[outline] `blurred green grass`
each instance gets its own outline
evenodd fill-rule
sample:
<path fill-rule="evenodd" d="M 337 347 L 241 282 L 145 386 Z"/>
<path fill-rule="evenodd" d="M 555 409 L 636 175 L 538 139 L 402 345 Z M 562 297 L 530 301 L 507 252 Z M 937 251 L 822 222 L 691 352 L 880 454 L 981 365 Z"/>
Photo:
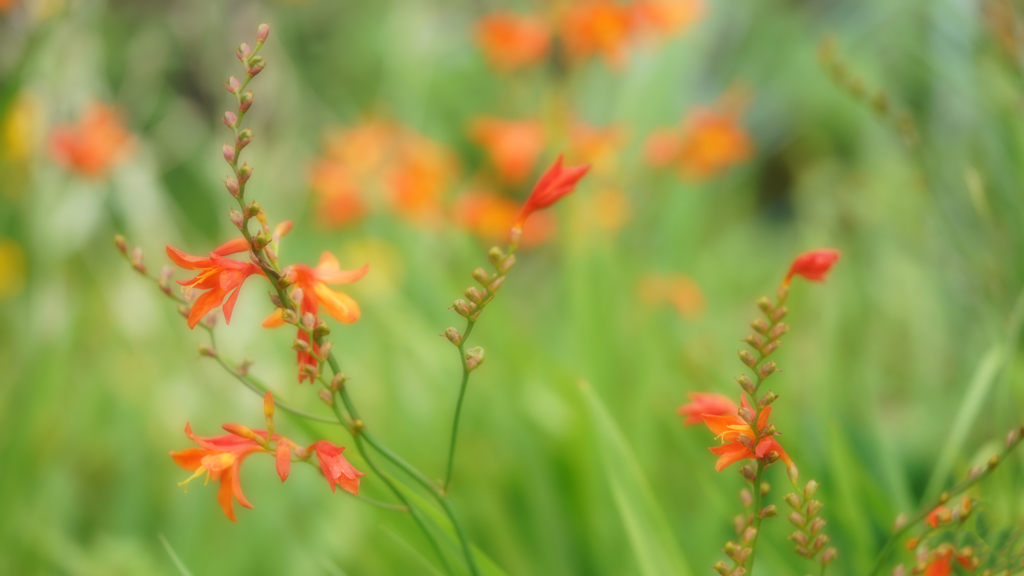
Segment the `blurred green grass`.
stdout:
<path fill-rule="evenodd" d="M 454 500 L 478 546 L 509 574 L 642 574 L 603 462 L 611 449 L 592 428 L 578 381 L 589 382 L 640 465 L 669 530 L 658 536 L 676 545 L 692 574 L 706 573 L 729 537 L 741 480 L 735 472 L 714 473 L 705 430 L 681 429 L 674 410 L 692 390 L 734 391 L 735 355 L 758 296 L 772 289 L 794 253 L 824 244 L 843 249 L 844 257 L 827 284 L 795 286 L 790 335 L 778 355 L 776 424 L 805 477 L 819 478 L 830 532 L 842 554 L 833 574 L 864 574 L 896 514 L 916 506 L 953 430 L 962 431 L 949 461 L 954 478 L 1022 417 L 1021 349 L 1007 323 L 1023 283 L 1020 69 L 1001 54 L 977 4 L 917 1 L 770 1 L 754 5 L 710 3 L 708 17 L 660 50 L 643 50 L 619 73 L 591 64 L 572 77 L 573 105 L 590 122 L 628 125 L 632 137 L 620 156 L 634 216 L 619 235 L 580 234 L 587 185 L 556 211 L 564 226 L 556 241 L 525 255 L 473 335 L 488 357 L 471 382 L 456 465 Z M 530 115 L 544 93 L 540 78 L 509 89 L 472 47 L 471 24 L 486 11 L 478 2 L 440 1 L 250 3 L 32 2 L 0 19 L 0 117 L 26 92 L 41 108 L 28 162 L 0 164 L 0 234 L 25 250 L 25 285 L 0 304 L 0 574 L 176 574 L 157 534 L 163 534 L 192 573 L 427 574 L 414 550 L 428 550 L 408 518 L 327 491 L 314 469 L 298 468 L 283 487 L 267 463 L 247 462 L 243 482 L 256 510 L 242 510 L 237 527 L 222 518 L 212 487 L 177 488 L 184 476 L 165 453 L 189 445 L 181 430 L 188 419 L 199 434 L 213 434 L 222 422 L 260 423 L 260 400 L 194 352 L 203 337 L 185 330 L 173 307 L 125 266 L 109 242 L 118 230 L 143 247 L 155 269 L 167 242 L 196 253 L 230 236 L 217 118 L 229 99 L 218 86 L 234 69 L 232 49 L 264 20 L 275 26 L 250 120 L 257 137 L 246 153 L 258 172 L 249 189 L 272 217 L 297 221 L 282 254 L 289 261 L 314 262 L 321 249 L 353 253 L 369 240 L 389 247 L 397 281 L 354 284 L 349 291 L 363 306 L 362 321 L 333 331 L 354 398 L 375 432 L 430 476 L 440 476 L 460 370 L 451 345 L 436 335 L 457 319 L 447 308 L 485 258 L 487 246 L 456 230 L 425 231 L 380 214 L 339 232 L 315 225 L 305 173 L 325 130 L 381 110 L 478 161 L 463 128 L 475 114 Z M 740 83 L 754 96 L 745 121 L 758 145 L 753 161 L 705 185 L 685 184 L 641 165 L 641 136 Z M 122 105 L 139 140 L 133 155 L 105 181 L 86 181 L 58 168 L 46 154 L 45 127 L 69 120 L 96 99 Z M 246 286 L 231 326 L 217 326 L 223 352 L 258 359 L 253 371 L 290 402 L 324 413 L 311 390 L 295 385 L 289 334 L 253 328 L 270 309 L 257 288 Z M 849 65 L 914 113 L 925 143 L 920 155 L 908 154 L 894 133 L 829 81 L 816 62 L 816 44 L 831 31 Z M 685 273 L 701 286 L 707 307 L 698 319 L 642 304 L 637 281 L 651 271 Z M 760 574 L 797 575 L 809 570 L 790 551 L 784 519 L 769 523 L 758 563 Z M 985 485 L 986 505 L 1006 523 L 1021 518 L 1019 459 Z M 978 366 L 994 345 L 1005 351 L 989 391 L 964 429 L 953 427 Z M 365 477 L 365 494 L 388 500 L 378 481 Z M 784 476 L 773 469 L 774 499 L 781 500 Z"/>

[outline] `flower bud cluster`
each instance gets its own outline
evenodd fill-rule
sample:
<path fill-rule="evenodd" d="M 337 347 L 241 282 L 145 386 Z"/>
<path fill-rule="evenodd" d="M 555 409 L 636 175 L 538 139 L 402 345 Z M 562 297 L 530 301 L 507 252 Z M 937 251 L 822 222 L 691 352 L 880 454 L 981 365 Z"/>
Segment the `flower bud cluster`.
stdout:
<path fill-rule="evenodd" d="M 515 264 L 515 254 L 506 254 L 500 247 L 492 247 L 488 253 L 489 260 L 494 269 L 494 273 L 489 273 L 482 268 L 478 268 L 471 273 L 473 278 L 481 287 L 472 286 L 466 289 L 464 293 L 465 299 L 457 299 L 451 307 L 460 315 L 466 318 L 471 322 L 475 322 L 486 305 L 492 301 L 505 280 L 507 273 Z M 457 346 L 461 344 L 463 338 L 452 328 L 442 334 Z"/>
<path fill-rule="evenodd" d="M 835 559 L 839 552 L 833 547 L 827 547 L 831 539 L 828 535 L 823 532 L 826 522 L 819 514 L 823 505 L 820 501 L 813 498 L 818 488 L 819 484 L 813 479 L 806 483 L 802 491 L 787 494 L 785 501 L 793 511 L 788 515 L 788 519 L 797 529 L 788 537 L 794 544 L 797 553 L 811 560 L 816 560 L 825 566 Z"/>

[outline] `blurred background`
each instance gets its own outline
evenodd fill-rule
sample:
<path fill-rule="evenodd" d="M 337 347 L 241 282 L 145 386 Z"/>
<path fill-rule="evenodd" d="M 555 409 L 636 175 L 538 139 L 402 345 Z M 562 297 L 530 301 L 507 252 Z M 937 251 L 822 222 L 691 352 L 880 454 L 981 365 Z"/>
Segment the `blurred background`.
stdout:
<path fill-rule="evenodd" d="M 831 574 L 865 574 L 898 513 L 915 509 L 993 453 L 1022 415 L 1021 296 L 1024 234 L 1021 3 L 1009 0 L 524 1 L 400 0 L 169 1 L 0 0 L 0 574 L 179 574 L 159 534 L 193 574 L 432 574 L 436 560 L 408 517 L 326 489 L 318 470 L 298 465 L 282 486 L 267 457 L 247 460 L 242 483 L 255 510 L 240 509 L 237 526 L 222 516 L 213 486 L 177 486 L 187 475 L 166 454 L 192 445 L 182 432 L 186 420 L 199 435 L 215 435 L 226 421 L 262 428 L 261 400 L 196 351 L 206 335 L 189 330 L 171 302 L 126 264 L 110 241 L 119 232 L 144 249 L 152 272 L 166 264 L 165 243 L 198 255 L 233 237 L 220 148 L 230 135 L 218 120 L 234 101 L 219 85 L 242 72 L 232 52 L 265 21 L 272 26 L 247 123 L 257 135 L 242 157 L 256 168 L 248 190 L 274 221 L 296 222 L 282 246 L 282 261 L 314 264 L 324 249 L 337 254 L 344 269 L 371 264 L 367 278 L 344 289 L 362 305 L 362 320 L 331 333 L 353 396 L 376 434 L 431 477 L 441 477 L 460 373 L 457 352 L 439 333 L 463 319 L 447 309 L 504 234 L 534 180 L 558 155 L 595 166 L 574 195 L 532 223 L 517 266 L 471 336 L 488 354 L 469 384 L 452 495 L 475 543 L 508 574 L 707 574 L 730 537 L 742 481 L 735 468 L 716 474 L 708 430 L 682 427 L 675 410 L 694 390 L 738 395 L 736 354 L 761 294 L 772 294 L 794 254 L 817 247 L 838 247 L 844 255 L 826 284 L 794 283 L 789 337 L 776 355 L 774 422 L 804 478 L 817 477 L 830 533 L 841 554 Z M 231 325 L 217 324 L 219 350 L 236 361 L 246 357 L 279 397 L 318 414 L 330 414 L 310 386 L 297 384 L 291 331 L 260 328 L 272 305 L 255 281 L 243 288 Z M 1020 457 L 983 484 L 984 506 L 1005 526 L 1022 517 Z M 799 576 L 813 567 L 791 551 L 787 521 L 766 522 L 757 573 Z M 281 418 L 278 431 L 302 443 L 319 438 Z M 783 507 L 785 471 L 773 466 L 771 500 Z M 361 493 L 393 502 L 375 475 L 368 474 Z M 313 429 L 341 445 L 351 442 L 336 426 Z M 357 468 L 369 471 L 354 449 L 346 453 Z M 661 564 L 643 563 L 645 545 Z"/>

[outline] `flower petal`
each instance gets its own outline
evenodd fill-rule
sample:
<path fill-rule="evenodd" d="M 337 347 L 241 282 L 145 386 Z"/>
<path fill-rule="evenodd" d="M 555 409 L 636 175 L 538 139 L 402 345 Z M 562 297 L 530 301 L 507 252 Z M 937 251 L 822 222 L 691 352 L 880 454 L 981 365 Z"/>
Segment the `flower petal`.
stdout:
<path fill-rule="evenodd" d="M 354 323 L 360 318 L 361 312 L 358 303 L 346 294 L 331 289 L 321 282 L 314 284 L 314 291 L 319 301 L 319 304 L 334 318 L 340 322 L 345 323 Z"/>
<path fill-rule="evenodd" d="M 283 319 L 283 309 L 278 308 L 262 322 L 262 327 L 269 328 L 276 328 L 285 325 L 286 323 Z"/>

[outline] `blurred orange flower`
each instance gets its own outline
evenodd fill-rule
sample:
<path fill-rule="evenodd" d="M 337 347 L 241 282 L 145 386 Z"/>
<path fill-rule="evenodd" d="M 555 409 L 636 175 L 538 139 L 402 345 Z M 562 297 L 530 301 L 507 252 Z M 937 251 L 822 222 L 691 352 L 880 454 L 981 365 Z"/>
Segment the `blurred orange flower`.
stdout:
<path fill-rule="evenodd" d="M 120 113 L 113 108 L 99 102 L 90 106 L 82 116 L 77 124 L 56 126 L 51 133 L 50 142 L 51 151 L 57 161 L 85 176 L 92 177 L 104 177 L 114 165 L 126 155 L 132 142 L 131 134 L 124 128 Z"/>
<path fill-rule="evenodd" d="M 753 151 L 753 145 L 747 133 L 739 124 L 735 112 L 710 108 L 697 108 L 688 115 L 681 130 L 664 129 L 655 131 L 646 142 L 645 151 L 648 162 L 654 167 L 677 166 L 686 179 L 701 180 L 713 177 L 748 159 Z"/>
<path fill-rule="evenodd" d="M 642 29 L 649 30 L 663 37 L 667 37 L 684 31 L 702 16 L 704 7 L 700 0 L 638 0 L 632 5 L 633 15 L 638 27 Z"/>
<path fill-rule="evenodd" d="M 544 125 L 539 121 L 531 120 L 515 121 L 486 117 L 473 120 L 469 132 L 472 140 L 483 148 L 502 181 L 513 186 L 521 184 L 529 178 L 545 145 Z"/>
<path fill-rule="evenodd" d="M 488 243 L 499 243 L 505 241 L 519 214 L 521 205 L 512 199 L 492 192 L 471 192 L 460 197 L 455 204 L 453 211 L 453 219 L 461 226 Z M 526 247 L 533 247 L 544 243 L 552 237 L 555 229 L 555 221 L 551 215 L 542 212 L 529 220 L 525 227 L 525 235 L 522 245 Z"/>
<path fill-rule="evenodd" d="M 560 32 L 570 59 L 580 60 L 599 55 L 612 67 L 621 67 L 626 61 L 628 44 L 632 30 L 632 22 L 630 10 L 626 5 L 610 0 L 588 0 L 572 4 L 562 15 L 559 22 Z"/>
<path fill-rule="evenodd" d="M 541 61 L 548 53 L 551 42 L 551 32 L 545 21 L 539 18 L 508 13 L 498 13 L 481 18 L 477 28 L 477 40 L 484 52 L 491 66 L 500 71 L 509 71 Z"/>
<path fill-rule="evenodd" d="M 639 284 L 639 292 L 642 303 L 655 306 L 665 303 L 671 304 L 682 317 L 689 319 L 697 318 L 703 313 L 705 306 L 705 298 L 698 284 L 688 276 L 676 273 L 668 274 L 649 273 L 642 277 Z"/>
<path fill-rule="evenodd" d="M 617 165 L 618 155 L 625 142 L 625 131 L 617 126 L 598 127 L 579 121 L 572 123 L 569 133 L 569 146 L 567 155 L 572 161 L 588 163 L 594 166 L 595 171 L 604 173 L 613 172 Z"/>
<path fill-rule="evenodd" d="M 677 413 L 685 418 L 683 425 L 688 426 L 704 423 L 704 417 L 708 415 L 716 416 L 729 415 L 734 415 L 738 413 L 738 407 L 731 399 L 721 394 L 714 393 L 692 392 L 688 394 L 691 401 L 677 409 Z"/>
<path fill-rule="evenodd" d="M 314 162 L 309 178 L 310 185 L 320 202 L 319 218 L 329 226 L 342 226 L 362 218 L 375 208 L 385 207 L 412 221 L 421 222 L 429 221 L 439 214 L 444 193 L 450 187 L 457 175 L 457 165 L 451 150 L 409 128 L 383 121 L 370 121 L 329 135 L 323 146 L 323 156 Z"/>

